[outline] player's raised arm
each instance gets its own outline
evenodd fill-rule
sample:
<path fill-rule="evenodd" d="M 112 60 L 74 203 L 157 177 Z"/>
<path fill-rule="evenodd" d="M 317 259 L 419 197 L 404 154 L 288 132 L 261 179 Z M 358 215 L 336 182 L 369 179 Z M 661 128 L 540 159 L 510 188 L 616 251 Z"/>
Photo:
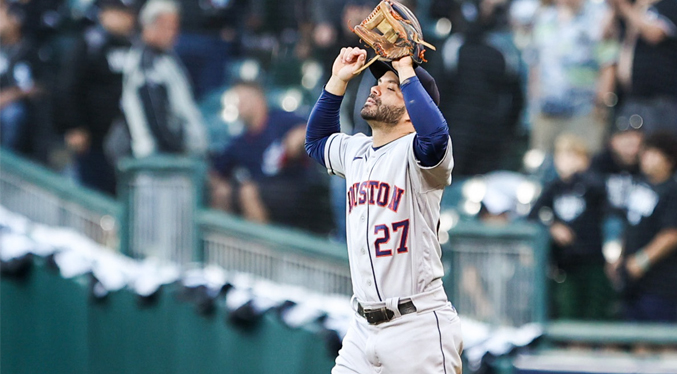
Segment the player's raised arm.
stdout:
<path fill-rule="evenodd" d="M 449 142 L 449 135 L 447 123 L 433 98 L 422 85 L 429 83 L 420 81 L 427 79 L 434 82 L 433 78 L 426 72 L 422 71 L 417 74 L 414 69 L 411 57 L 405 57 L 392 62 L 393 68 L 397 69 L 400 82 L 400 86 L 407 110 L 417 135 L 414 141 L 414 148 L 415 156 L 422 166 L 429 167 L 437 165 L 444 158 Z"/>
<path fill-rule="evenodd" d="M 348 83 L 355 76 L 355 72 L 364 65 L 366 58 L 366 51 L 359 48 L 342 48 L 332 67 L 332 74 L 321 95 L 313 108 L 309 117 L 306 135 L 305 149 L 309 156 L 318 161 L 321 165 L 325 166 L 324 155 L 325 144 L 328 137 L 333 134 L 340 131 L 340 125 L 339 114 L 341 102 Z"/>
<path fill-rule="evenodd" d="M 366 59 L 367 53 L 364 49 L 353 47 L 349 47 L 347 48 L 342 48 L 339 54 L 335 60 L 332 67 L 332 75 L 325 87 L 325 90 L 330 93 L 341 97 L 345 92 L 348 82 L 355 76 L 355 72 L 359 70 L 364 64 Z"/>

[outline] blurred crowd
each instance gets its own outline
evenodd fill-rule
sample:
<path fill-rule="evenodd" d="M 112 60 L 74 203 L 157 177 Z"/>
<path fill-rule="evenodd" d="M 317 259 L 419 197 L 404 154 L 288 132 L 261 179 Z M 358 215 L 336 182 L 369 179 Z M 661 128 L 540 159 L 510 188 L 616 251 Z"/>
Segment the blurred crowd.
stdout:
<path fill-rule="evenodd" d="M 538 192 L 524 199 L 508 180 L 498 179 L 499 197 L 486 184 L 473 216 L 489 224 L 529 219 L 547 226 L 551 237 L 552 312 L 555 318 L 592 319 L 617 318 L 677 322 L 677 181 L 677 0 L 401 0 L 419 16 L 426 40 L 438 48 L 427 53 L 426 67 L 436 79 L 441 95 L 440 107 L 449 124 L 454 148 L 456 186 L 504 171 L 536 182 Z M 117 184 L 115 164 L 124 157 L 141 158 L 162 153 L 201 158 L 208 166 L 209 206 L 258 222 L 291 226 L 344 241 L 345 187 L 338 178 L 331 179 L 304 155 L 303 146 L 308 111 L 319 93 L 339 48 L 360 43 L 350 28 L 370 15 L 376 0 L 0 0 L 0 137 L 2 148 L 24 155 L 88 187 L 115 196 Z M 371 134 L 359 112 L 375 79 L 367 73 L 350 82 L 343 105 L 342 132 Z"/>

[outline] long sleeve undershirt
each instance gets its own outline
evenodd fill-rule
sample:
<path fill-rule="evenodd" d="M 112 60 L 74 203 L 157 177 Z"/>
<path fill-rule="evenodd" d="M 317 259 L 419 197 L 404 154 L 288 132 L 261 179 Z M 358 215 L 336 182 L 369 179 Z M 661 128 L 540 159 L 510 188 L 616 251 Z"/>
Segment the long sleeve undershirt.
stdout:
<path fill-rule="evenodd" d="M 401 84 L 401 88 L 407 110 L 417 134 L 414 139 L 414 154 L 422 166 L 429 167 L 437 165 L 443 158 L 448 147 L 449 137 L 447 123 L 439 109 L 434 103 L 421 84 L 418 77 L 412 77 Z M 326 142 L 329 136 L 340 131 L 339 111 L 343 96 L 336 96 L 324 90 L 309 115 L 305 147 L 309 156 L 325 167 L 324 152 Z"/>

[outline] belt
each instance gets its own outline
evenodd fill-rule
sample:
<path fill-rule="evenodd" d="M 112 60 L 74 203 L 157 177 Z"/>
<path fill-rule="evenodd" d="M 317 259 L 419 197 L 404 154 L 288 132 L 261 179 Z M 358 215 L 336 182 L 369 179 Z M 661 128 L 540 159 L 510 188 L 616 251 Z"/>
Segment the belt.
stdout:
<path fill-rule="evenodd" d="M 369 324 L 377 325 L 381 323 L 390 321 L 394 316 L 394 312 L 391 310 L 384 307 L 373 309 L 364 309 L 359 302 L 357 305 L 357 313 L 361 316 L 366 319 Z M 398 309 L 401 315 L 413 313 L 417 311 L 417 308 L 411 300 L 406 301 L 401 301 L 398 305 Z"/>

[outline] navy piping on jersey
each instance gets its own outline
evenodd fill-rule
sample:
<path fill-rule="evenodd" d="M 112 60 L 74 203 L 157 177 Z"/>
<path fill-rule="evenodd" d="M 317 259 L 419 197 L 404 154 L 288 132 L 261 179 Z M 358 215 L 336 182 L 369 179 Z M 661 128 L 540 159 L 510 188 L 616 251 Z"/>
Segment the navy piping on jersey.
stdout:
<path fill-rule="evenodd" d="M 442 339 L 442 335 L 439 324 L 439 320 L 436 310 L 434 313 L 436 320 L 437 327 L 439 336 L 441 355 L 442 354 L 444 372 L 445 374 L 447 373 L 446 366 L 446 358 L 444 353 Z"/>
<path fill-rule="evenodd" d="M 375 268 L 374 268 L 369 239 L 370 232 L 369 217 L 369 204 L 366 204 L 366 211 L 367 209 L 366 218 L 366 242 L 368 250 L 371 268 L 374 281 L 374 285 L 379 301 L 383 301 L 380 294 L 378 287 L 377 280 L 375 273 Z M 367 180 L 371 180 L 371 175 L 379 159 L 377 159 L 371 169 L 368 176 Z M 365 163 L 367 160 L 367 154 L 365 154 Z M 383 157 L 384 154 L 378 157 Z"/>
<path fill-rule="evenodd" d="M 343 160 L 345 165 L 345 161 L 342 155 L 342 150 L 343 152 L 345 147 L 341 146 L 338 151 L 339 155 L 339 160 Z M 347 174 L 346 169 L 344 164 L 344 180 L 345 178 L 345 174 Z M 343 145 L 342 143 L 341 145 Z"/>
<path fill-rule="evenodd" d="M 376 147 L 372 146 L 372 148 L 375 152 L 376 151 L 384 147 L 397 140 L 399 140 L 399 138 L 392 140 L 391 141 L 384 144 L 380 146 Z"/>
<path fill-rule="evenodd" d="M 336 175 L 332 166 L 331 161 L 331 157 L 327 157 L 327 159 L 329 162 L 329 169 L 330 169 L 332 174 L 335 175 Z M 331 151 L 331 147 L 333 142 L 336 138 L 336 136 L 332 138 L 329 144 L 328 151 L 328 153 L 329 155 Z"/>

